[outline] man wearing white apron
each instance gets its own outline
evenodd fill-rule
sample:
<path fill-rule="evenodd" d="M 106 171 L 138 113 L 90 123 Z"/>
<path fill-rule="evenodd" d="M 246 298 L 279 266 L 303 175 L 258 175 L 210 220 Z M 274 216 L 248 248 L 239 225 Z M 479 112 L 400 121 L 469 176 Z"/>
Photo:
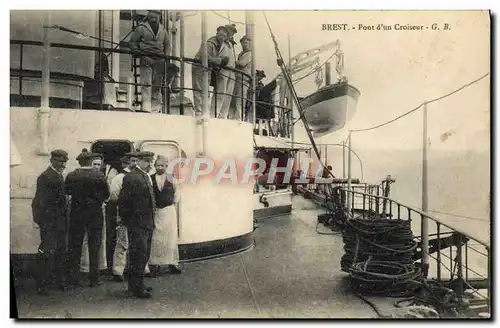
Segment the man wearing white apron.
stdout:
<path fill-rule="evenodd" d="M 161 266 L 168 266 L 169 272 L 173 274 L 180 274 L 178 244 L 178 228 L 176 207 L 177 199 L 176 191 L 172 183 L 167 177 L 166 171 L 167 165 L 167 160 L 163 155 L 158 155 L 155 164 L 156 173 L 151 175 L 154 195 L 155 195 L 156 210 L 155 215 L 155 228 L 153 233 L 150 258 L 149 263 L 153 274 L 158 274 Z"/>

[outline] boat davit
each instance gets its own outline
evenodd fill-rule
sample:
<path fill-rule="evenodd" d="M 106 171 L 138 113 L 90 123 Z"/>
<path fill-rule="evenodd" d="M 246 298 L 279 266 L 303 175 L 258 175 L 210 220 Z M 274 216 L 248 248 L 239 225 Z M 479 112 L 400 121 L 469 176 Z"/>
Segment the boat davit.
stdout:
<path fill-rule="evenodd" d="M 321 88 L 307 97 L 303 98 L 300 102 L 304 112 L 304 116 L 313 132 L 316 137 L 320 137 L 338 130 L 344 127 L 346 123 L 351 120 L 356 110 L 357 102 L 361 94 L 360 91 L 351 85 L 346 81 L 341 81 Z"/>

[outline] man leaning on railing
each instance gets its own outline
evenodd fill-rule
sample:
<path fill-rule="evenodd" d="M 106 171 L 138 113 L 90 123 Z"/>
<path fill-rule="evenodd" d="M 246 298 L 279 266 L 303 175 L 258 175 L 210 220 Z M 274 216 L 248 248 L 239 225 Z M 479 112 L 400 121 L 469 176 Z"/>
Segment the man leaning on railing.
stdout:
<path fill-rule="evenodd" d="M 162 106 L 162 94 L 161 89 L 165 76 L 165 56 L 170 53 L 170 42 L 168 33 L 160 22 L 161 12 L 156 10 L 149 10 L 146 22 L 141 23 L 132 34 L 129 42 L 131 50 L 140 54 L 140 83 L 153 86 L 141 86 L 142 101 L 141 112 L 161 112 Z M 169 86 L 174 76 L 174 71 L 177 67 L 170 64 L 167 73 L 167 81 L 166 86 Z"/>
<path fill-rule="evenodd" d="M 217 29 L 216 35 L 209 38 L 206 43 L 207 45 L 208 66 L 215 71 L 217 71 L 226 66 L 229 61 L 229 58 L 223 55 L 222 51 L 226 45 L 225 41 L 227 40 L 228 34 L 226 27 L 220 25 Z M 203 97 L 203 77 L 205 69 L 200 63 L 192 65 L 191 69 L 192 75 L 193 101 L 194 110 L 197 115 L 201 115 L 203 111 L 202 101 Z M 201 60 L 201 57 L 203 49 L 203 44 L 197 53 L 195 57 L 196 60 Z"/>
<path fill-rule="evenodd" d="M 225 26 L 227 33 L 227 37 L 225 41 L 224 47 L 221 48 L 221 56 L 228 58 L 226 65 L 224 65 L 216 76 L 216 85 L 215 87 L 217 92 L 213 98 L 212 96 L 211 109 L 213 117 L 217 112 L 217 117 L 223 119 L 227 119 L 228 117 L 230 106 L 235 85 L 235 74 L 234 70 L 236 66 L 236 57 L 234 49 L 235 42 L 234 40 L 234 36 L 237 32 L 236 25 L 233 24 Z"/>
<path fill-rule="evenodd" d="M 236 83 L 234 89 L 234 95 L 232 99 L 230 109 L 229 118 L 235 120 L 241 120 L 242 116 L 243 108 L 245 108 L 245 103 L 248 96 L 248 90 L 251 82 L 249 78 L 244 76 L 240 73 L 236 73 Z M 251 38 L 245 35 L 240 40 L 242 48 L 242 52 L 238 56 L 236 63 L 236 68 L 240 70 L 249 75 L 253 72 L 251 71 L 252 67 Z"/>

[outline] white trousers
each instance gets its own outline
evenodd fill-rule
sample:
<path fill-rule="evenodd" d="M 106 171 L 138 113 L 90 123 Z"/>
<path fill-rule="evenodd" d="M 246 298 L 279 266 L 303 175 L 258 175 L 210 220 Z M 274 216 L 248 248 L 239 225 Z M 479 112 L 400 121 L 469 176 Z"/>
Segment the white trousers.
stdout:
<path fill-rule="evenodd" d="M 128 240 L 128 236 L 127 227 L 120 223 L 117 228 L 117 240 L 113 260 L 113 266 L 112 270 L 114 275 L 122 276 L 127 262 Z M 148 264 L 146 264 L 145 271 L 146 275 L 150 272 Z"/>
<path fill-rule="evenodd" d="M 218 118 L 224 119 L 228 118 L 229 109 L 235 84 L 235 73 L 231 71 L 226 70 L 222 70 L 218 75 L 217 73 L 216 95 L 212 96 L 211 105 L 211 116 L 215 117 L 216 112 Z"/>
<path fill-rule="evenodd" d="M 191 69 L 192 71 L 192 77 L 193 99 L 193 107 L 196 115 L 201 115 L 203 112 L 203 90 L 202 92 L 203 84 L 203 79 L 205 71 L 203 67 L 192 65 Z"/>
<path fill-rule="evenodd" d="M 164 61 L 158 60 L 152 60 L 152 65 L 140 65 L 140 84 L 153 85 L 148 87 L 144 86 L 141 86 L 142 106 L 141 108 L 143 111 L 157 113 L 161 112 L 162 108 L 162 97 L 161 86 L 163 85 L 165 72 Z"/>
<path fill-rule="evenodd" d="M 243 82 L 241 75 L 237 75 L 233 93 L 234 97 L 232 98 L 230 107 L 229 112 L 229 119 L 236 120 L 242 120 L 242 113 L 244 112 L 246 101 L 248 97 L 249 82 L 247 81 Z"/>

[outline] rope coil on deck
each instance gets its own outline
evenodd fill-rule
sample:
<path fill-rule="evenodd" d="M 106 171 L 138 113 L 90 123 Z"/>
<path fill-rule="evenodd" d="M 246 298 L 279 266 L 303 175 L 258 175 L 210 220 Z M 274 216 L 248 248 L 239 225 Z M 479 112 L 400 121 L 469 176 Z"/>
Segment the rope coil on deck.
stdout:
<path fill-rule="evenodd" d="M 363 218 L 358 217 L 346 221 L 343 237 L 345 253 L 341 260 L 341 267 L 344 272 L 350 273 L 352 286 L 358 293 L 366 295 L 395 296 L 406 296 L 413 295 L 423 277 L 422 269 L 418 264 L 414 264 L 413 256 L 417 247 L 411 228 L 410 221 L 389 219 L 381 217 Z"/>
<path fill-rule="evenodd" d="M 419 285 L 418 281 L 422 276 L 422 271 L 419 267 L 412 264 L 401 264 L 396 262 L 384 261 L 369 261 L 354 263 L 350 270 L 352 285 L 357 293 L 368 295 L 390 296 L 392 297 L 412 295 Z"/>

